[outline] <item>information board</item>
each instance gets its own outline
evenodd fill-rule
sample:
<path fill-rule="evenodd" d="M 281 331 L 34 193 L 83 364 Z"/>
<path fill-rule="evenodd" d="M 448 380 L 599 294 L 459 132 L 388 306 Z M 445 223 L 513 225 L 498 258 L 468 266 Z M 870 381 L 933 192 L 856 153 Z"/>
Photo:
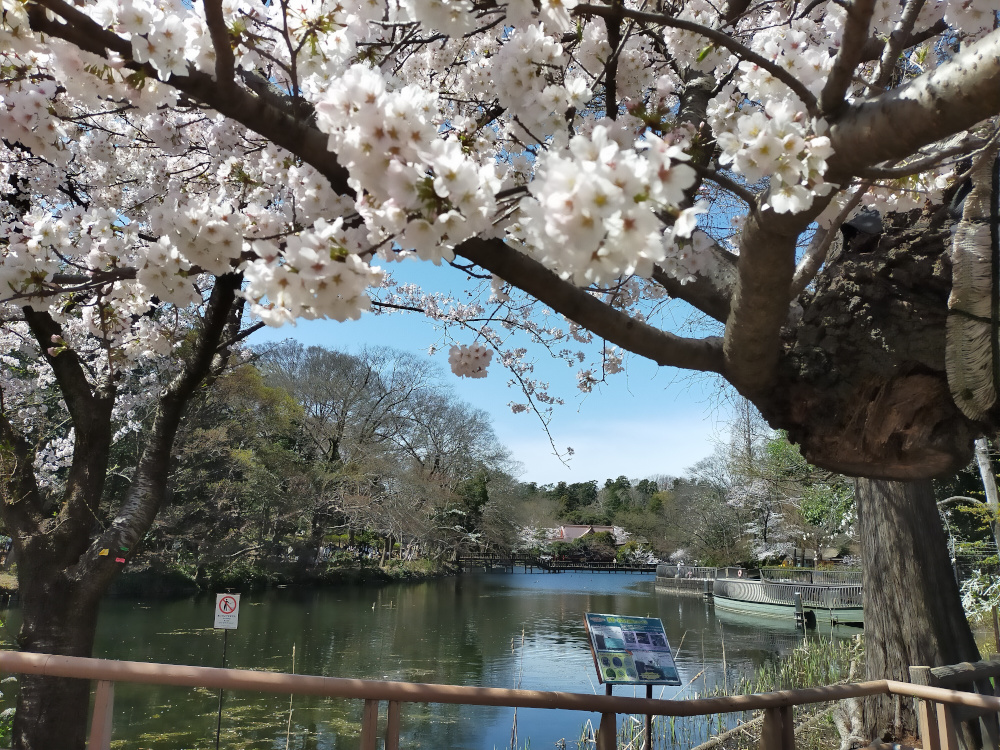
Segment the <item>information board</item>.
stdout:
<path fill-rule="evenodd" d="M 648 684 L 681 685 L 662 621 L 658 618 L 653 618 L 587 613 L 585 618 L 598 675 L 601 683 L 620 684 Z"/>
<path fill-rule="evenodd" d="M 219 629 L 237 629 L 238 623 L 240 594 L 230 594 L 217 594 L 215 611 L 214 628 Z"/>

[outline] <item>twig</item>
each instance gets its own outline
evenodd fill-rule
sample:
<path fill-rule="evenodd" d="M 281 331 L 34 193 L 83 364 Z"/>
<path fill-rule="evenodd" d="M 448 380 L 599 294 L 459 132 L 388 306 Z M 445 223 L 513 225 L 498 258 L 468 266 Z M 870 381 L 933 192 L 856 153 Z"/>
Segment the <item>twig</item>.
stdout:
<path fill-rule="evenodd" d="M 859 186 L 857 190 L 828 228 L 817 230 L 802 260 L 796 269 L 790 289 L 790 300 L 796 299 L 815 276 L 826 259 L 829 248 L 839 228 L 860 202 L 863 196 L 871 186 L 872 180 L 865 180 Z"/>

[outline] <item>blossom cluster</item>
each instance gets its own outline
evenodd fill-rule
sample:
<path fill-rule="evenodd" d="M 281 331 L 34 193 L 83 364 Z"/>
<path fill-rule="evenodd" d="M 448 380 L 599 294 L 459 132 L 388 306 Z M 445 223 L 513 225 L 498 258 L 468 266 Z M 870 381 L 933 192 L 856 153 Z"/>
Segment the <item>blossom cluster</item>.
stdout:
<path fill-rule="evenodd" d="M 488 347 L 480 344 L 462 345 L 464 346 L 453 345 L 449 352 L 449 363 L 454 374 L 461 377 L 482 378 L 486 376 L 488 367 L 492 359 L 493 353 Z"/>
<path fill-rule="evenodd" d="M 590 136 L 574 136 L 564 151 L 547 151 L 539 160 L 536 178 L 530 186 L 531 196 L 521 203 L 520 235 L 533 255 L 549 267 L 578 284 L 606 283 L 622 275 L 651 276 L 653 265 L 664 259 L 664 229 L 655 211 L 676 208 L 697 177 L 680 145 L 671 145 L 653 134 L 648 133 L 640 151 L 620 148 L 603 125 L 596 126 Z"/>
<path fill-rule="evenodd" d="M 340 321 L 358 318 L 370 305 L 367 288 L 381 283 L 381 270 L 372 267 L 358 254 L 347 249 L 350 243 L 339 217 L 331 225 L 320 218 L 311 229 L 286 238 L 281 249 L 274 241 L 258 240 L 252 244 L 258 259 L 248 264 L 243 272 L 248 282 L 244 295 L 253 302 L 253 312 L 270 325 L 277 326 L 302 318 L 306 319 L 327 318 Z"/>

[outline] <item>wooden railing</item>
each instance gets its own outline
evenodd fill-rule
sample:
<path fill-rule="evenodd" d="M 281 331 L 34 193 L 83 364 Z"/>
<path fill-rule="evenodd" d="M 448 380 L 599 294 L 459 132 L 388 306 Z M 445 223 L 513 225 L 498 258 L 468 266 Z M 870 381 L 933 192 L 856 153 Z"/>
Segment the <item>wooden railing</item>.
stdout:
<path fill-rule="evenodd" d="M 979 746 L 991 750 L 1000 749 L 1000 723 L 995 709 L 965 706 L 958 708 L 950 708 L 942 704 L 933 705 L 925 702 L 919 708 L 919 718 L 922 730 L 932 741 L 924 744 L 925 750 L 940 750 L 944 748 Z M 924 666 L 909 667 L 911 683 L 940 688 L 956 688 L 991 697 L 1000 695 L 1000 655 L 989 660 L 932 668 Z"/>
<path fill-rule="evenodd" d="M 920 698 L 919 717 L 926 750 L 960 750 L 956 725 L 966 708 L 995 715 L 1000 709 L 1000 697 L 895 681 L 876 681 L 747 695 L 687 700 L 660 700 L 583 694 L 348 679 L 254 671 L 120 661 L 5 651 L 0 652 L 0 673 L 35 674 L 97 681 L 88 750 L 106 750 L 110 747 L 115 683 L 125 682 L 331 697 L 364 701 L 360 750 L 376 750 L 380 702 L 388 703 L 384 735 L 384 750 L 399 750 L 401 703 L 439 703 L 597 712 L 601 717 L 596 750 L 615 750 L 617 714 L 682 717 L 764 710 L 761 750 L 794 750 L 794 706 L 883 694 Z M 1000 662 L 989 662 L 990 676 L 1000 674 Z"/>
<path fill-rule="evenodd" d="M 772 567 L 760 568 L 761 577 L 765 580 L 778 582 L 787 581 L 827 585 L 862 585 L 862 573 L 858 570 L 817 570 L 794 568 Z"/>

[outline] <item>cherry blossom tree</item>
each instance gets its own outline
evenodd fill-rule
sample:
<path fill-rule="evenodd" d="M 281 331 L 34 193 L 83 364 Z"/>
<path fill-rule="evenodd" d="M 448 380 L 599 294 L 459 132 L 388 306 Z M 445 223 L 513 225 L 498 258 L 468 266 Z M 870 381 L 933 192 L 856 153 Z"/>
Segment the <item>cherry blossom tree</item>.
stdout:
<path fill-rule="evenodd" d="M 533 376 L 525 348 L 510 344 L 515 329 L 576 368 L 584 391 L 620 370 L 624 353 L 726 379 L 819 466 L 858 477 L 859 525 L 864 548 L 869 676 L 904 678 L 907 663 L 941 664 L 977 656 L 950 573 L 928 479 L 966 464 L 974 438 L 997 425 L 996 290 L 992 288 L 997 214 L 991 188 L 1000 100 L 997 0 L 858 0 L 683 2 L 540 0 L 370 0 L 364 2 L 181 0 L 4 0 L 0 50 L 3 211 L 0 292 L 5 303 L 4 454 L 10 477 L 4 503 L 27 582 L 57 549 L 65 593 L 77 592 L 79 566 L 103 565 L 108 531 L 36 550 L 30 544 L 53 497 L 84 526 L 97 511 L 107 443 L 128 419 L 124 383 L 146 369 L 168 384 L 148 395 L 167 411 L 154 461 L 165 463 L 183 402 L 238 336 L 231 313 L 242 305 L 269 326 L 304 318 L 352 319 L 369 309 L 418 309 L 456 333 L 451 363 L 457 374 L 476 377 L 500 363 L 526 395 L 514 408 L 545 414 L 555 399 Z M 441 299 L 393 281 L 390 264 L 408 256 L 458 269 L 482 295 L 471 302 Z M 873 701 L 866 714 L 866 734 L 878 737 L 913 724 L 907 709 L 897 725 L 890 705 Z M 17 747 L 43 747 L 45 734 L 82 720 L 60 703 L 59 718 L 17 731 Z M 22 647 L 83 654 L 86 644 L 39 638 L 26 626 Z M 39 394 L 46 393 L 70 414 L 62 430 L 46 425 Z M 61 485 L 41 493 L 48 459 L 70 461 Z M 685 329 L 668 300 L 700 316 Z M 598 343 L 596 362 L 577 350 Z M 140 535 L 148 510 L 128 528 Z M 137 488 L 152 486 L 137 469 Z"/>

